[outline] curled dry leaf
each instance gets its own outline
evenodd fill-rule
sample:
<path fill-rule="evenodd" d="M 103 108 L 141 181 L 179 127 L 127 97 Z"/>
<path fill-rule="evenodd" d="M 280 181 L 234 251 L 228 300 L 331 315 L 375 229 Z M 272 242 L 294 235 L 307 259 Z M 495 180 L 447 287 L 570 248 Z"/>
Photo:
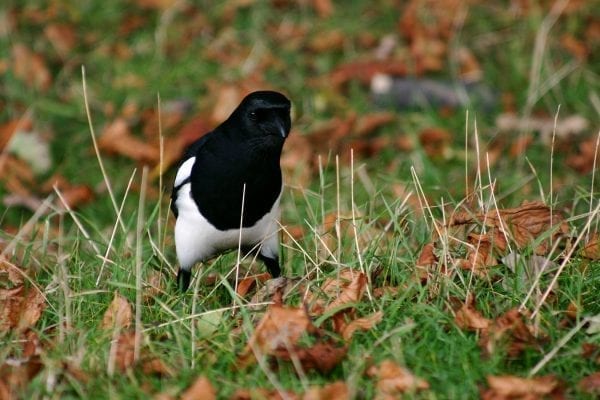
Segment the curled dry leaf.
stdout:
<path fill-rule="evenodd" d="M 561 212 L 538 201 L 525 202 L 519 207 L 507 209 L 494 209 L 484 213 L 459 212 L 454 215 L 449 223 L 449 227 L 471 224 L 482 224 L 489 228 L 486 234 L 470 234 L 469 242 L 474 245 L 479 245 L 482 254 L 476 256 L 470 261 L 470 265 L 487 265 L 491 262 L 490 255 L 492 249 L 500 253 L 505 252 L 508 248 L 507 239 L 514 243 L 518 249 L 526 248 L 547 234 L 550 240 L 542 240 L 534 250 L 537 255 L 546 255 L 550 247 L 551 240 L 556 240 L 562 235 L 567 234 L 569 229 Z M 483 261 L 479 260 L 483 257 Z"/>
<path fill-rule="evenodd" d="M 484 330 L 489 328 L 491 321 L 481 315 L 481 313 L 475 309 L 475 298 L 471 294 L 458 310 L 455 311 L 455 323 L 462 329 L 479 331 L 477 330 Z"/>
<path fill-rule="evenodd" d="M 344 340 L 348 342 L 352 337 L 355 331 L 359 330 L 369 330 L 375 325 L 381 321 L 383 317 L 383 311 L 378 311 L 366 317 L 356 319 L 347 324 L 344 328 L 342 332 L 342 336 Z"/>
<path fill-rule="evenodd" d="M 20 271 L 18 267 L 12 263 L 7 260 L 4 255 L 0 255 L 0 287 L 14 286 L 18 286 L 23 285 L 24 281 L 24 272 Z"/>
<path fill-rule="evenodd" d="M 425 390 L 429 388 L 429 384 L 424 380 L 415 376 L 409 371 L 390 360 L 385 360 L 378 366 L 371 366 L 367 371 L 367 375 L 373 377 L 377 377 L 377 393 L 376 398 L 381 399 L 392 399 L 399 398 L 403 392 L 413 392 L 419 390 Z"/>
<path fill-rule="evenodd" d="M 141 366 L 142 372 L 146 375 L 153 375 L 163 377 L 171 377 L 175 375 L 174 371 L 160 359 L 155 357 L 152 357 L 141 362 Z"/>
<path fill-rule="evenodd" d="M 540 333 L 536 336 L 533 328 L 525 322 L 525 318 L 516 308 L 508 311 L 504 314 L 491 322 L 488 328 L 483 330 L 479 342 L 484 354 L 489 355 L 495 351 L 499 343 L 506 343 L 508 356 L 517 357 L 526 347 L 530 347 L 538 344 L 542 340 Z"/>
<path fill-rule="evenodd" d="M 591 395 L 600 395 L 600 371 L 592 374 L 585 377 L 579 381 L 578 386 L 580 390 Z"/>
<path fill-rule="evenodd" d="M 273 356 L 278 360 L 287 361 L 291 361 L 295 359 L 299 361 L 304 371 L 316 370 L 323 374 L 327 374 L 341 362 L 347 353 L 347 346 L 338 346 L 330 340 L 325 342 L 317 342 L 309 347 L 291 346 L 281 346 L 273 351 Z"/>
<path fill-rule="evenodd" d="M 77 43 L 77 40 L 74 28 L 72 26 L 65 24 L 61 24 L 51 23 L 45 27 L 44 34 L 49 41 L 61 57 L 66 57 Z"/>
<path fill-rule="evenodd" d="M 433 242 L 429 242 L 423 246 L 420 254 L 415 266 L 418 279 L 422 282 L 426 282 L 429 276 L 429 271 L 438 261 L 438 259 L 434 252 L 435 248 L 435 244 Z"/>
<path fill-rule="evenodd" d="M 419 140 L 425 151 L 428 156 L 433 158 L 437 158 L 446 156 L 449 150 L 452 139 L 452 135 L 447 130 L 440 128 L 427 128 L 419 133 Z"/>
<path fill-rule="evenodd" d="M 29 86 L 45 91 L 49 89 L 52 83 L 52 77 L 44 59 L 40 54 L 35 53 L 23 44 L 15 44 L 12 49 L 13 71 L 15 76 Z"/>
<path fill-rule="evenodd" d="M 111 303 L 105 313 L 100 327 L 107 330 L 118 329 L 125 329 L 131 326 L 133 315 L 131 306 L 127 300 L 116 292 L 115 291 L 114 297 Z"/>
<path fill-rule="evenodd" d="M 272 277 L 269 273 L 264 273 L 262 274 L 246 277 L 239 281 L 237 288 L 237 294 L 241 297 L 245 297 L 248 293 L 256 284 L 258 282 L 264 283 Z"/>
<path fill-rule="evenodd" d="M 302 400 L 345 400 L 350 399 L 350 392 L 348 388 L 346 383 L 341 381 L 337 381 L 326 385 L 322 387 L 312 387 L 308 389 L 302 397 Z"/>
<path fill-rule="evenodd" d="M 534 399 L 542 398 L 541 396 L 549 395 L 560 389 L 558 380 L 552 376 L 547 376 L 532 378 L 524 378 L 507 375 L 502 376 L 488 376 L 487 379 L 489 389 L 483 392 L 481 398 L 485 400 Z"/>
<path fill-rule="evenodd" d="M 136 335 L 134 331 L 121 333 L 118 337 L 116 343 L 112 344 L 116 346 L 115 353 L 115 365 L 119 371 L 125 371 L 133 366 L 135 362 L 135 347 Z"/>
<path fill-rule="evenodd" d="M 199 376 L 188 389 L 185 390 L 181 395 L 181 400 L 213 400 L 217 398 L 215 389 L 211 382 L 204 376 Z"/>
<path fill-rule="evenodd" d="M 589 259 L 596 260 L 600 260 L 600 235 L 598 232 L 594 232 L 583 248 L 581 251 L 581 255 Z"/>
<path fill-rule="evenodd" d="M 18 286 L 11 289 L 0 289 L 0 332 L 4 332 L 13 329 L 19 332 L 23 332 L 35 325 L 39 319 L 46 306 L 45 299 L 43 295 L 37 288 L 33 287 L 27 289 L 23 286 Z"/>
<path fill-rule="evenodd" d="M 159 159 L 159 147 L 149 144 L 140 138 L 135 137 L 130 130 L 127 121 L 123 118 L 119 117 L 105 127 L 98 141 L 99 148 L 109 153 L 121 155 L 137 161 L 144 161 L 157 162 Z"/>
<path fill-rule="evenodd" d="M 262 357 L 272 354 L 276 349 L 294 346 L 298 341 L 302 335 L 313 329 L 312 324 L 306 311 L 304 308 L 299 308 L 287 307 L 280 304 L 275 304 L 270 306 L 255 330 L 244 349 L 238 358 L 237 364 L 242 368 L 251 365 L 256 361 L 256 357 Z"/>

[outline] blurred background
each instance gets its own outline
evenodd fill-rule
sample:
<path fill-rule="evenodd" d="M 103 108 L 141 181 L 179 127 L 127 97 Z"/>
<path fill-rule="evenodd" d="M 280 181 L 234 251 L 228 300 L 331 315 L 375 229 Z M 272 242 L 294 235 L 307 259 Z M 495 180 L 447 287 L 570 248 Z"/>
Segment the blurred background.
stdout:
<path fill-rule="evenodd" d="M 286 170 L 287 196 L 306 196 L 306 190 L 321 190 L 334 180 L 336 157 L 346 183 L 353 151 L 357 198 L 368 205 L 379 195 L 398 200 L 415 191 L 415 175 L 431 202 L 464 199 L 477 186 L 493 184 L 496 194 L 507 206 L 554 193 L 553 200 L 568 208 L 589 197 L 599 124 L 600 7 L 589 1 L 531 1 L 427 0 L 393 1 L 274 0 L 192 1 L 188 0 L 26 1 L 7 0 L 0 8 L 0 188 L 2 229 L 13 233 L 57 187 L 68 204 L 101 224 L 112 223 L 115 215 L 107 195 L 107 184 L 96 159 L 86 110 L 82 80 L 85 68 L 87 102 L 94 132 L 112 191 L 122 196 L 135 167 L 149 166 L 149 199 L 168 201 L 173 169 L 185 146 L 226 118 L 244 95 L 253 90 L 266 88 L 284 92 L 293 100 L 294 125 L 282 162 Z M 139 191 L 139 183 L 133 183 L 132 193 Z M 555 173 L 550 182 L 550 159 Z"/>

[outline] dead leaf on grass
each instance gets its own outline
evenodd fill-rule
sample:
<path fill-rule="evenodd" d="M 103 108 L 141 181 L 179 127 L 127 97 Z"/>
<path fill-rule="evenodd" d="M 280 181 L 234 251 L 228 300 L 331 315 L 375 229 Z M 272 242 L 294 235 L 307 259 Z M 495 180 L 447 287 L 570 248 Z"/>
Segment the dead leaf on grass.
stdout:
<path fill-rule="evenodd" d="M 383 311 L 378 311 L 368 316 L 356 319 L 352 321 L 346 325 L 341 333 L 344 340 L 349 342 L 353 335 L 357 330 L 368 330 L 372 329 L 375 325 L 381 321 L 383 317 Z"/>
<path fill-rule="evenodd" d="M 239 389 L 231 396 L 230 400 L 295 400 L 299 400 L 300 396 L 294 392 L 288 391 L 281 392 L 275 389 L 253 388 L 251 389 Z"/>
<path fill-rule="evenodd" d="M 270 279 L 271 275 L 268 273 L 263 273 L 256 275 L 247 277 L 240 280 L 237 287 L 237 295 L 241 297 L 245 297 L 251 289 L 252 290 L 256 286 L 257 282 L 263 283 Z"/>
<path fill-rule="evenodd" d="M 237 364 L 240 368 L 244 368 L 254 363 L 257 357 L 267 356 L 274 353 L 276 349 L 290 347 L 296 344 L 302 335 L 313 329 L 312 323 L 305 309 L 301 308 L 287 307 L 280 304 L 274 304 L 269 307 L 259 323 L 244 349 L 238 358 Z"/>
<path fill-rule="evenodd" d="M 552 376 L 547 376 L 532 378 L 523 378 L 515 376 L 505 375 L 503 376 L 488 376 L 487 380 L 489 388 L 482 393 L 481 398 L 485 400 L 534 399 L 542 399 L 560 389 L 558 380 Z"/>
<path fill-rule="evenodd" d="M 64 24 L 51 23 L 44 28 L 44 34 L 60 56 L 64 58 L 68 55 L 77 43 L 77 39 L 74 28 L 70 25 Z"/>
<path fill-rule="evenodd" d="M 132 308 L 127 299 L 115 292 L 113 299 L 107 310 L 105 311 L 101 325 L 101 328 L 106 330 L 121 329 L 125 329 L 130 327 L 132 322 L 133 316 Z"/>
<path fill-rule="evenodd" d="M 527 323 L 526 317 L 520 313 L 518 309 L 513 308 L 491 322 L 487 330 L 483 328 L 479 343 L 485 355 L 490 355 L 494 353 L 500 344 L 505 344 L 507 353 L 511 357 L 517 357 L 525 348 L 538 345 L 542 340 L 541 334 L 536 335 L 533 327 Z"/>
<path fill-rule="evenodd" d="M 414 392 L 420 390 L 425 390 L 429 388 L 429 384 L 424 380 L 415 376 L 409 371 L 390 360 L 385 360 L 377 366 L 371 366 L 367 371 L 368 376 L 377 378 L 377 390 L 376 399 L 392 399 L 399 398 L 404 392 Z"/>
<path fill-rule="evenodd" d="M 123 118 L 119 117 L 106 126 L 99 138 L 98 143 L 100 149 L 112 154 L 118 154 L 139 162 L 143 161 L 152 162 L 157 162 L 159 159 L 159 149 L 156 147 L 133 135 L 130 130 L 127 121 Z"/>
<path fill-rule="evenodd" d="M 434 158 L 445 157 L 448 153 L 452 139 L 452 135 L 446 130 L 441 128 L 437 128 L 429 128 L 422 130 L 419 134 L 419 140 L 425 151 L 428 156 Z"/>
<path fill-rule="evenodd" d="M 598 162 L 598 157 L 596 153 L 600 150 L 597 145 L 598 141 L 597 137 L 590 137 L 579 143 L 578 153 L 569 156 L 566 161 L 567 165 L 574 169 L 581 174 L 586 174 L 592 171 L 594 166 L 594 161 Z"/>
<path fill-rule="evenodd" d="M 579 381 L 578 386 L 580 390 L 591 395 L 600 395 L 600 371 L 592 374 L 585 377 Z"/>
<path fill-rule="evenodd" d="M 216 391 L 209 379 L 204 376 L 199 376 L 186 391 L 181 394 L 181 400 L 212 400 L 216 399 Z"/>
<path fill-rule="evenodd" d="M 52 76 L 43 57 L 39 54 L 34 52 L 24 45 L 18 43 L 13 46 L 12 51 L 13 70 L 15 77 L 21 80 L 30 87 L 36 88 L 44 92 L 48 90 L 52 83 Z"/>
<path fill-rule="evenodd" d="M 172 368 L 167 365 L 160 359 L 156 357 L 152 357 L 141 362 L 141 366 L 142 372 L 146 375 L 153 375 L 161 377 L 174 377 L 175 373 Z"/>
<path fill-rule="evenodd" d="M 4 332 L 13 329 L 19 332 L 23 332 L 34 326 L 41 316 L 46 307 L 45 297 L 36 287 L 26 288 L 22 285 L 11 289 L 0 289 L 0 332 Z"/>
<path fill-rule="evenodd" d="M 455 311 L 455 322 L 460 329 L 473 330 L 475 331 L 488 329 L 491 323 L 491 321 L 483 316 L 480 312 L 475 309 L 475 298 L 471 294 L 458 310 Z"/>
<path fill-rule="evenodd" d="M 136 336 L 135 332 L 131 331 L 122 333 L 118 336 L 116 343 L 112 344 L 116 346 L 115 353 L 115 365 L 119 371 L 123 372 L 129 369 L 134 366 L 135 360 L 135 346 Z"/>
<path fill-rule="evenodd" d="M 584 245 L 581 251 L 581 255 L 586 258 L 594 260 L 600 260 L 600 235 L 598 232 L 594 232 L 589 239 Z"/>
<path fill-rule="evenodd" d="M 331 341 L 318 342 L 308 347 L 292 346 L 281 346 L 274 350 L 272 354 L 276 360 L 291 362 L 294 358 L 298 360 L 304 371 L 316 370 L 323 374 L 327 374 L 341 362 L 347 353 L 347 346 L 339 346 Z"/>
<path fill-rule="evenodd" d="M 302 400 L 345 400 L 350 399 L 350 392 L 346 383 L 342 381 L 335 381 L 337 382 L 330 383 L 322 387 L 312 387 L 307 390 L 302 397 Z"/>

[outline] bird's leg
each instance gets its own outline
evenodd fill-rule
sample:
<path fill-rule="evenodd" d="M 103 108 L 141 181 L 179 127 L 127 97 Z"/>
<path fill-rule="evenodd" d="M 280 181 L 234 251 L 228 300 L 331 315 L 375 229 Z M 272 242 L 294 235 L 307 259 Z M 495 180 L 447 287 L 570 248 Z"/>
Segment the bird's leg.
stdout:
<path fill-rule="evenodd" d="M 265 265 L 269 273 L 271 274 L 272 278 L 276 278 L 280 276 L 281 274 L 280 266 L 277 258 L 271 258 L 263 255 L 259 253 L 258 257 Z"/>
<path fill-rule="evenodd" d="M 180 267 L 178 271 L 177 279 L 178 285 L 180 291 L 183 292 L 187 291 L 188 288 L 190 284 L 191 278 L 191 273 L 190 269 L 185 269 Z"/>

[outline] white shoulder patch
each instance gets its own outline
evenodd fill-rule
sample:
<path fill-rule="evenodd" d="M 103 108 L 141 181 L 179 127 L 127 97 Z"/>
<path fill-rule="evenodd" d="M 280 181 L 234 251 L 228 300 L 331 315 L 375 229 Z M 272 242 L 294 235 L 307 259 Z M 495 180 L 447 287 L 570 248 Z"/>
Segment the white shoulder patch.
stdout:
<path fill-rule="evenodd" d="M 174 184 L 174 186 L 178 186 L 179 185 L 186 179 L 191 175 L 192 168 L 195 162 L 196 158 L 197 157 L 191 157 L 182 164 L 179 168 L 177 172 Z"/>

